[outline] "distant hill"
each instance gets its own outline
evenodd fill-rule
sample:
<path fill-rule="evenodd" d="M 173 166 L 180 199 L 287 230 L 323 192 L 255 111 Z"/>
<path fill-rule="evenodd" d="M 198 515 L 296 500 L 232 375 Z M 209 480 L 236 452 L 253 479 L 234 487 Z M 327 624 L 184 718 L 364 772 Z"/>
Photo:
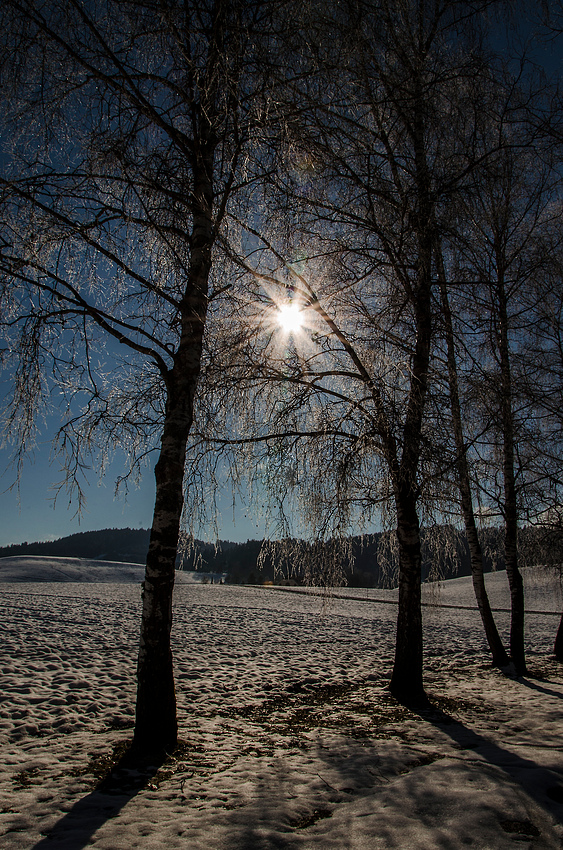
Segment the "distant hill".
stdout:
<path fill-rule="evenodd" d="M 17 555 L 0 558 L 0 582 L 82 582 L 141 583 L 144 576 L 144 566 L 121 562 L 99 561 L 82 558 L 34 555 Z"/>
<path fill-rule="evenodd" d="M 0 548 L 0 557 L 9 557 L 23 555 L 43 555 L 57 557 L 83 558 L 100 561 L 109 561 L 144 564 L 148 548 L 150 531 L 146 529 L 117 528 L 77 533 L 54 541 L 27 543 Z"/>
<path fill-rule="evenodd" d="M 15 555 L 17 556 L 0 557 L 0 583 L 37 582 L 56 583 L 60 582 L 136 584 L 140 586 L 144 578 L 144 565 L 121 562 L 100 561 L 83 558 L 75 558 L 39 555 Z M 176 577 L 176 584 L 208 583 L 214 579 L 221 582 L 222 576 L 212 576 L 189 572 L 179 572 Z"/>
<path fill-rule="evenodd" d="M 231 583 L 262 583 L 266 581 L 288 581 L 300 584 L 304 581 L 305 561 L 311 554 L 311 545 L 300 542 L 295 548 L 300 554 L 291 559 L 280 558 L 284 562 L 276 567 L 274 563 L 279 557 L 281 546 L 275 543 L 265 555 L 260 556 L 263 545 L 262 540 L 250 540 L 239 543 L 220 541 L 217 545 L 196 540 L 178 560 L 178 566 L 181 570 L 215 573 L 227 573 Z M 33 556 L 43 556 L 144 564 L 147 553 L 150 533 L 149 529 L 114 528 L 78 533 L 49 542 L 25 542 L 21 544 L 0 548 L 0 557 Z M 375 553 L 379 535 L 369 535 L 353 540 L 353 550 L 355 562 L 354 569 L 345 564 L 344 569 L 349 584 L 359 586 L 380 586 L 383 582 Z M 320 544 L 321 548 L 331 544 Z"/>
<path fill-rule="evenodd" d="M 349 546 L 338 549 L 332 541 L 312 544 L 301 541 L 290 541 L 291 557 L 285 554 L 284 547 L 288 544 L 272 543 L 263 551 L 263 540 L 250 540 L 239 543 L 220 541 L 216 544 L 195 540 L 189 548 L 178 560 L 178 569 L 208 573 L 227 573 L 229 582 L 253 584 L 267 582 L 303 584 L 312 578 L 314 583 L 334 583 L 331 574 L 323 571 L 323 564 L 338 561 L 341 566 L 341 575 L 349 586 L 366 587 L 383 587 L 393 585 L 393 579 L 378 559 L 378 550 L 381 534 L 369 534 L 348 539 Z M 150 534 L 150 529 L 114 529 L 77 533 L 54 541 L 27 543 L 0 548 L 0 557 L 37 556 L 86 559 L 99 562 L 119 562 L 131 564 L 145 564 Z M 463 536 L 457 534 L 455 547 L 440 571 L 444 577 L 469 574 L 469 557 Z M 423 567 L 424 577 L 429 573 L 430 560 Z"/>
<path fill-rule="evenodd" d="M 332 584 L 333 580 L 328 565 L 338 562 L 344 582 L 353 587 L 389 587 L 395 583 L 395 577 L 389 574 L 381 557 L 381 534 L 377 533 L 349 538 L 343 546 L 330 541 L 323 543 L 309 543 L 297 540 L 264 545 L 264 541 L 254 539 L 239 543 L 220 541 L 216 544 L 195 540 L 186 552 L 178 558 L 177 568 L 188 571 L 228 574 L 228 582 L 253 584 L 268 581 L 302 584 L 307 582 Z M 44 556 L 118 562 L 141 565 L 145 563 L 150 533 L 149 529 L 116 528 L 79 533 L 48 542 L 25 543 L 0 548 L 0 557 L 31 556 Z M 445 579 L 470 574 L 470 560 L 465 534 L 445 525 L 442 529 L 423 530 L 423 578 L 440 576 Z M 563 560 L 563 545 L 552 540 L 544 542 L 532 528 L 521 533 L 521 552 L 526 563 L 546 563 Z M 485 570 L 504 569 L 502 534 L 499 529 L 489 528 L 480 532 L 485 554 Z"/>

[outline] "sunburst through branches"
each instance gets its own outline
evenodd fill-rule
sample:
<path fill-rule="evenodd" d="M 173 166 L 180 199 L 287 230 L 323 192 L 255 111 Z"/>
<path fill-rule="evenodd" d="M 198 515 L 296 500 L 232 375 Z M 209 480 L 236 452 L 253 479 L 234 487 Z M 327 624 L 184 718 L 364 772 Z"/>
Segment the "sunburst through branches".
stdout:
<path fill-rule="evenodd" d="M 289 302 L 277 306 L 276 320 L 281 330 L 288 335 L 296 335 L 303 329 L 303 311 L 297 303 L 293 302 Z"/>

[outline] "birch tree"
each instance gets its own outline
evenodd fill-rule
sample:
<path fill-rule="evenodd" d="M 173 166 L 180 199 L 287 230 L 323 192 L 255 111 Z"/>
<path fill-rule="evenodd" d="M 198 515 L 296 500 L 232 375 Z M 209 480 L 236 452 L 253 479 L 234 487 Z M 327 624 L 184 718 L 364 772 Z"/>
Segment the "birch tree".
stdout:
<path fill-rule="evenodd" d="M 473 444 L 476 451 L 482 504 L 502 518 L 504 526 L 504 554 L 511 596 L 510 656 L 517 672 L 522 675 L 526 670 L 524 643 L 524 592 L 518 553 L 518 527 L 526 515 L 526 504 L 534 504 L 536 513 L 546 507 L 534 482 L 536 476 L 531 459 L 543 441 L 538 419 L 526 393 L 527 375 L 537 370 L 537 353 L 530 334 L 538 322 L 538 310 L 547 291 L 543 278 L 551 262 L 548 248 L 559 218 L 559 180 L 552 167 L 541 155 L 540 144 L 528 144 L 526 127 L 517 122 L 512 126 L 495 127 L 494 134 L 504 140 L 497 153 L 490 158 L 475 190 L 461 205 L 465 229 L 457 238 L 461 253 L 460 280 L 465 280 L 461 310 L 467 323 L 466 341 L 471 362 L 471 404 L 480 412 L 479 433 L 474 435 Z"/>
<path fill-rule="evenodd" d="M 508 666 L 509 659 L 496 625 L 486 589 L 484 578 L 483 553 L 479 538 L 474 508 L 467 444 L 463 426 L 463 416 L 460 395 L 456 348 L 456 336 L 454 330 L 452 313 L 441 251 L 438 256 L 438 275 L 440 279 L 440 291 L 446 347 L 446 352 L 452 428 L 455 447 L 455 461 L 461 508 L 470 555 L 472 580 L 476 599 L 494 665 L 498 667 Z"/>
<path fill-rule="evenodd" d="M 254 180 L 252 146 L 258 138 L 260 90 L 254 70 L 254 49 L 266 27 L 270 4 L 224 0 L 144 0 L 83 3 L 79 0 L 6 0 L 1 11 L 2 137 L 0 263 L 5 375 L 13 376 L 13 392 L 6 411 L 7 431 L 21 457 L 32 441 L 37 418 L 53 411 L 53 398 L 60 394 L 64 418 L 57 436 L 67 483 L 78 486 L 81 469 L 101 452 L 121 445 L 130 456 L 132 473 L 148 452 L 156 451 L 156 497 L 143 592 L 134 752 L 171 750 L 178 736 L 170 634 L 175 563 L 182 510 L 186 444 L 193 423 L 194 401 L 207 356 L 204 340 L 210 321 L 216 321 L 230 268 L 220 245 L 228 238 L 225 215 L 234 203 L 240 216 L 243 194 Z"/>
<path fill-rule="evenodd" d="M 318 533 L 343 532 L 355 508 L 383 508 L 395 521 L 399 561 L 399 608 L 392 692 L 402 702 L 424 704 L 421 587 L 420 508 L 430 495 L 432 454 L 427 450 L 441 415 L 429 402 L 437 297 L 434 251 L 437 224 L 475 167 L 467 105 L 483 70 L 478 50 L 465 49 L 479 23 L 475 8 L 463 3 L 405 2 L 340 3 L 337 14 L 316 5 L 306 7 L 289 39 L 296 38 L 294 53 L 313 68 L 299 89 L 296 82 L 288 97 L 301 99 L 302 109 L 287 125 L 286 140 L 271 193 L 283 227 L 277 227 L 269 242 L 258 240 L 262 257 L 249 272 L 255 281 L 253 303 L 240 306 L 262 330 L 248 353 L 256 367 L 246 378 L 245 428 L 252 418 L 261 426 L 253 439 L 267 444 L 259 468 L 270 470 L 281 503 L 297 490 L 303 514 L 318 521 Z M 275 316 L 288 309 L 300 312 L 306 330 L 282 334 Z M 305 31 L 313 45 L 298 39 Z"/>

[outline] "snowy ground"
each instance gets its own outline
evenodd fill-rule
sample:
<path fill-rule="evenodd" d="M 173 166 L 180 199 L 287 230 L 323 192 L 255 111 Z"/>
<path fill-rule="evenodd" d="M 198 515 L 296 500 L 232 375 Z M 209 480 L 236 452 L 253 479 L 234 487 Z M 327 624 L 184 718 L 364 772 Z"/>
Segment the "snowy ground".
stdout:
<path fill-rule="evenodd" d="M 562 600 L 554 583 L 543 576 L 527 582 L 527 622 L 530 675 L 514 681 L 489 667 L 477 611 L 449 605 L 473 605 L 469 579 L 456 579 L 425 595 L 426 683 L 437 709 L 422 716 L 397 706 L 386 690 L 392 662 L 395 612 L 393 591 L 344 590 L 333 600 L 288 590 L 193 584 L 183 575 L 176 589 L 174 644 L 182 746 L 145 787 L 97 786 L 115 751 L 131 737 L 139 611 L 139 575 L 120 566 L 105 567 L 104 583 L 91 581 L 97 566 L 76 561 L 70 582 L 67 561 L 35 558 L 35 572 L 14 572 L 14 565 L 0 560 L 0 631 L 2 666 L 0 697 L 0 846 L 5 850 L 78 850 L 89 846 L 104 850 L 258 850 L 274 848 L 453 850 L 457 848 L 562 848 L 563 842 L 563 671 L 551 655 Z M 487 577 L 495 606 L 508 607 L 504 573 Z M 497 618 L 505 636 L 509 618 L 502 612 Z M 14 582 L 14 575 L 42 580 Z"/>

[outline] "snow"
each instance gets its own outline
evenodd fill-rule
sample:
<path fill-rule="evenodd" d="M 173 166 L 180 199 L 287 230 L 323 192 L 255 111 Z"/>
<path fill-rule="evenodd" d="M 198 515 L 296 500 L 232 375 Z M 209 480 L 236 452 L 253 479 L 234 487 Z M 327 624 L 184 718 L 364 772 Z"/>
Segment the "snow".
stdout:
<path fill-rule="evenodd" d="M 6 850 L 75 850 L 91 846 L 103 850 L 258 850 L 274 848 L 453 850 L 457 848 L 561 848 L 563 840 L 563 671 L 551 654 L 562 602 L 558 582 L 548 571 L 527 572 L 527 637 L 530 674 L 515 680 L 491 669 L 469 579 L 456 579 L 425 590 L 426 684 L 436 709 L 419 715 L 396 704 L 386 689 L 393 660 L 396 591 L 340 589 L 334 595 L 285 589 L 194 583 L 186 573 L 177 578 L 173 640 L 182 745 L 172 759 L 141 788 L 133 772 L 117 784 L 98 787 L 99 777 L 115 751 L 132 737 L 141 573 L 138 567 L 42 558 L 0 562 L 0 633 L 2 660 L 0 715 L 0 846 Z M 505 573 L 486 577 L 495 607 L 509 608 Z M 510 616 L 503 612 L 496 615 L 505 640 Z"/>
<path fill-rule="evenodd" d="M 0 557 L 0 582 L 53 582 L 142 583 L 145 569 L 141 564 L 92 560 L 80 558 L 33 556 Z M 213 581 L 218 583 L 226 577 L 224 573 L 185 572 L 177 572 L 176 583 L 209 583 Z"/>

